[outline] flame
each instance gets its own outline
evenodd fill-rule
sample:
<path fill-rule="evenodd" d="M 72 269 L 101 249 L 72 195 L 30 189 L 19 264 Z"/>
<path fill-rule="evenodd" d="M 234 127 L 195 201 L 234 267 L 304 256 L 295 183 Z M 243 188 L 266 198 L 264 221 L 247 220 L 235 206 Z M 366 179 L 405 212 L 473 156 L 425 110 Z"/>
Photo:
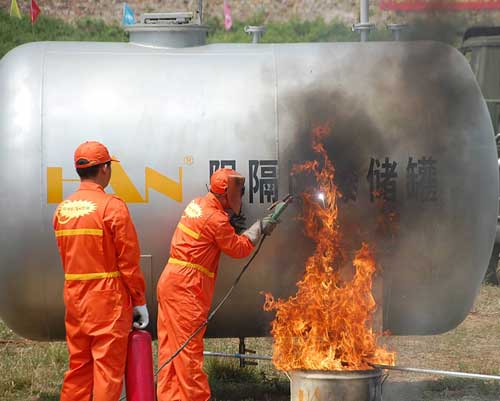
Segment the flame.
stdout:
<path fill-rule="evenodd" d="M 313 130 L 312 147 L 318 158 L 293 167 L 292 174 L 314 173 L 320 192 L 303 194 L 304 210 L 302 218 L 307 236 L 316 242 L 315 253 L 307 259 L 304 278 L 297 283 L 298 292 L 286 300 L 275 300 L 271 294 L 265 294 L 264 311 L 276 311 L 271 332 L 274 338 L 273 353 L 273 362 L 279 370 L 364 370 L 373 369 L 368 363 L 391 365 L 395 363 L 395 354 L 377 346 L 377 336 L 370 327 L 376 306 L 372 291 L 372 280 L 377 268 L 372 247 L 366 243 L 356 252 L 352 264 L 355 273 L 350 281 L 342 280 L 340 272 L 351 258 L 342 242 L 342 235 L 337 221 L 338 215 L 337 199 L 341 196 L 334 184 L 335 170 L 322 143 L 331 130 L 330 123 Z"/>

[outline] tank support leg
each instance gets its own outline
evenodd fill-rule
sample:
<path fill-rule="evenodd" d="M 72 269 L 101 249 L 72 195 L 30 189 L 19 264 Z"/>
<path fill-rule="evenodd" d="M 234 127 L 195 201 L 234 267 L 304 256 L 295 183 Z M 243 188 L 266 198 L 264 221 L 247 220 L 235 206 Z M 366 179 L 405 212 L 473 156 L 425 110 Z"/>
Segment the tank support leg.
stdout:
<path fill-rule="evenodd" d="M 257 352 L 255 350 L 251 350 L 246 348 L 245 339 L 244 337 L 240 337 L 239 340 L 239 355 L 243 355 L 247 353 L 254 354 Z M 253 361 L 249 361 L 244 358 L 239 358 L 241 368 L 252 365 L 257 365 L 258 363 L 259 362 Z"/>

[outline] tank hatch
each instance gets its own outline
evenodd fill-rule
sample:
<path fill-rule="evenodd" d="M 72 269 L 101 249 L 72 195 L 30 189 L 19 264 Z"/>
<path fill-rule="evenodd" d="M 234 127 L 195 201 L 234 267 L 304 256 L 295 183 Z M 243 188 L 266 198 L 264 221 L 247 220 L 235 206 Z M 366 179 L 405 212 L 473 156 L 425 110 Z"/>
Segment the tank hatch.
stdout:
<path fill-rule="evenodd" d="M 129 34 L 129 42 L 134 44 L 148 46 L 174 48 L 181 48 L 205 45 L 208 27 L 200 23 L 198 19 L 194 19 L 193 12 L 177 12 L 175 13 L 147 13 L 141 14 L 140 23 L 123 27 Z"/>

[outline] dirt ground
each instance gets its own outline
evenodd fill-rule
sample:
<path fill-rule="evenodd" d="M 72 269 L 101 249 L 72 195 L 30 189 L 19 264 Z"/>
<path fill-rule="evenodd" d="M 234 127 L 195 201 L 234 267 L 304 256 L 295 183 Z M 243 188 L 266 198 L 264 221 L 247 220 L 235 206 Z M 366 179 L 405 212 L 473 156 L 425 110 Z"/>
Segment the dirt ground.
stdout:
<path fill-rule="evenodd" d="M 455 329 L 442 335 L 435 336 L 401 337 L 388 338 L 384 341 L 388 347 L 397 351 L 397 365 L 404 366 L 495 375 L 500 375 L 500 287 L 484 286 L 471 312 L 464 322 Z M 408 401 L 427 400 L 431 401 L 452 400 L 461 401 L 500 400 L 500 381 L 483 381 L 397 372 L 390 372 L 389 377 L 384 387 L 385 394 L 384 401 Z"/>
<path fill-rule="evenodd" d="M 433 369 L 495 375 L 500 375 L 500 287 L 490 286 L 483 286 L 472 311 L 463 323 L 453 330 L 442 335 L 430 336 L 388 337 L 381 340 L 388 348 L 397 352 L 396 366 Z M 387 371 L 388 376 L 383 386 L 383 401 L 500 401 L 500 381 L 483 381 L 392 371 Z M 258 354 L 271 355 L 271 339 L 249 339 L 248 347 L 256 350 Z M 222 345 L 221 340 L 207 340 L 206 345 L 207 350 L 218 351 L 228 348 L 228 339 Z M 278 381 L 281 376 L 273 370 L 271 364 L 259 362 L 260 369 L 275 375 Z M 234 340 L 231 350 L 236 353 L 238 340 Z"/>

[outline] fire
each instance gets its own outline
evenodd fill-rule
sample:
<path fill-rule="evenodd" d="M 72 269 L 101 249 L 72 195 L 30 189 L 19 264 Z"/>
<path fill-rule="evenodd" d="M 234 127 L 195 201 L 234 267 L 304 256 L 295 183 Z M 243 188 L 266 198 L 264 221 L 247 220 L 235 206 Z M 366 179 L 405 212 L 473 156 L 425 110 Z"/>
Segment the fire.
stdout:
<path fill-rule="evenodd" d="M 309 161 L 294 167 L 292 174 L 314 174 L 319 188 L 319 193 L 303 193 L 304 209 L 303 218 L 306 235 L 316 243 L 315 253 L 307 259 L 304 278 L 297 283 L 298 292 L 287 300 L 275 300 L 271 294 L 266 294 L 264 309 L 268 311 L 276 310 L 275 319 L 272 324 L 272 334 L 274 338 L 273 361 L 276 367 L 281 370 L 362 370 L 373 369 L 368 363 L 393 365 L 396 355 L 377 345 L 377 336 L 370 327 L 376 306 L 372 291 L 372 280 L 377 268 L 372 247 L 364 242 L 356 253 L 351 263 L 354 270 L 353 278 L 349 282 L 342 278 L 340 273 L 350 259 L 348 252 L 341 244 L 342 234 L 337 222 L 338 212 L 337 201 L 341 195 L 334 184 L 335 170 L 322 142 L 330 132 L 330 124 L 316 128 L 313 132 L 313 150 L 319 156 L 313 161 Z"/>

